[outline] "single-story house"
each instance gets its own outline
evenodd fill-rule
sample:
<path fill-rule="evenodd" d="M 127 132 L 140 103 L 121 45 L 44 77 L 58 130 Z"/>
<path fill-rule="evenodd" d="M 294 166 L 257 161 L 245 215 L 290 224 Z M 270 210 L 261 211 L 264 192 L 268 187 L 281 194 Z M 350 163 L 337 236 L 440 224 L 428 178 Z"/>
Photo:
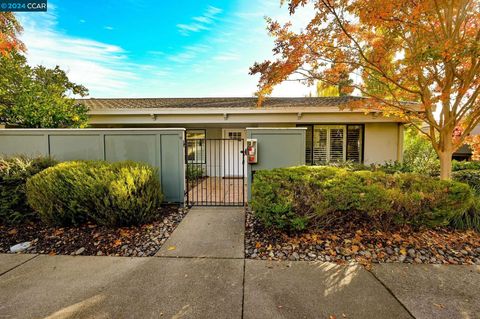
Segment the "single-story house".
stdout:
<path fill-rule="evenodd" d="M 468 144 L 464 144 L 458 149 L 454 152 L 452 157 L 454 160 L 463 161 L 470 161 L 472 160 L 473 152 L 471 148 Z M 471 131 L 470 135 L 475 136 L 480 134 L 480 125 L 478 125 Z"/>
<path fill-rule="evenodd" d="M 191 139 L 188 152 L 188 160 L 196 163 L 201 162 L 206 164 L 207 170 L 216 165 L 215 172 L 222 166 L 222 161 L 230 162 L 242 146 L 235 144 L 218 145 L 221 139 L 246 139 L 246 127 L 306 127 L 306 144 L 305 161 L 308 165 L 329 162 L 349 161 L 368 164 L 402 160 L 403 134 L 403 121 L 399 118 L 383 116 L 381 112 L 377 112 L 370 110 L 345 108 L 347 103 L 360 97 L 338 97 L 269 98 L 258 108 L 256 98 L 115 98 L 108 99 L 102 98 L 81 99 L 80 101 L 89 107 L 90 125 L 95 128 L 158 128 L 179 127 L 186 128 L 187 141 Z M 218 159 L 218 163 L 208 163 L 210 148 L 225 147 L 226 159 Z M 239 167 L 220 172 L 225 176 L 239 174 Z M 205 145 L 206 141 L 194 142 L 193 139 L 208 139 L 211 145 Z"/>
<path fill-rule="evenodd" d="M 18 154 L 51 156 L 59 160 L 93 159 L 110 161 L 129 160 L 145 162 L 157 167 L 166 201 L 185 203 L 189 205 L 227 205 L 244 206 L 251 193 L 252 183 L 256 170 L 306 164 L 312 165 L 347 161 L 368 164 L 402 161 L 403 145 L 403 121 L 399 118 L 388 116 L 377 110 L 367 109 L 368 98 L 348 97 L 269 98 L 258 108 L 256 98 L 190 98 L 84 99 L 78 100 L 89 108 L 89 129 L 10 129 L 0 130 L 0 154 Z M 350 102 L 365 103 L 365 109 L 349 108 Z"/>

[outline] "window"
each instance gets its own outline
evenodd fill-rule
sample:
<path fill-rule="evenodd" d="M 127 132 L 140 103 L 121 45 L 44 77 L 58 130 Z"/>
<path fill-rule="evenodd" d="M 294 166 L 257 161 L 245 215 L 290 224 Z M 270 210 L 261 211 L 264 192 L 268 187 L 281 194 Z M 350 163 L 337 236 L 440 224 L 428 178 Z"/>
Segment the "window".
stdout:
<path fill-rule="evenodd" d="M 306 165 L 318 165 L 330 162 L 337 162 L 350 161 L 360 163 L 363 161 L 362 155 L 363 153 L 362 147 L 363 137 L 363 125 L 307 125 L 306 136 Z"/>
<path fill-rule="evenodd" d="M 363 125 L 347 125 L 347 144 L 346 157 L 347 161 L 351 161 L 357 163 L 363 162 L 362 154 L 363 144 L 362 146 L 363 140 Z"/>
<path fill-rule="evenodd" d="M 320 164 L 330 162 L 341 162 L 346 160 L 346 126 L 342 125 L 341 126 L 323 125 L 315 125 L 314 128 L 313 153 L 313 164 Z"/>
<path fill-rule="evenodd" d="M 195 129 L 197 130 L 186 130 L 187 144 L 187 158 L 189 163 L 202 164 L 206 164 L 206 151 L 205 146 L 206 130 Z"/>
<path fill-rule="evenodd" d="M 242 139 L 242 132 L 240 131 L 231 131 L 229 132 L 228 133 L 228 138 L 230 139 L 234 139 L 238 140 Z"/>

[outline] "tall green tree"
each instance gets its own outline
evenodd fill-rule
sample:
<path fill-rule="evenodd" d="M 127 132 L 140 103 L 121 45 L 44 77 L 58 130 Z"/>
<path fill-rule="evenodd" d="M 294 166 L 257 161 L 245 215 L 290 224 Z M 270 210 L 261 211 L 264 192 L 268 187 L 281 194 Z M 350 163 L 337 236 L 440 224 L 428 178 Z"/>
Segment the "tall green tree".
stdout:
<path fill-rule="evenodd" d="M 0 56 L 0 121 L 8 126 L 27 128 L 51 128 L 86 127 L 88 118 L 86 106 L 70 97 L 74 95 L 85 97 L 89 92 L 84 86 L 76 84 L 70 81 L 64 71 L 57 67 L 50 69 L 43 66 L 30 67 L 26 62 L 26 57 L 16 52 L 11 52 L 10 56 Z"/>

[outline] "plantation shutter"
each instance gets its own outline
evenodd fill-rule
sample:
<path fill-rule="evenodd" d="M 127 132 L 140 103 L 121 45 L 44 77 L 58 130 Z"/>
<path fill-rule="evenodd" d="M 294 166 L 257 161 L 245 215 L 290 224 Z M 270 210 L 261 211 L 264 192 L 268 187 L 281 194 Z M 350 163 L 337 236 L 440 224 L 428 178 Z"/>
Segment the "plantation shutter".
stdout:
<path fill-rule="evenodd" d="M 327 128 L 315 127 L 314 132 L 314 139 L 313 156 L 313 160 L 314 164 L 323 164 L 327 162 L 328 160 L 328 130 Z"/>
<path fill-rule="evenodd" d="M 347 128 L 347 157 L 346 155 L 347 160 L 357 163 L 362 163 L 362 125 L 349 125 Z"/>
<path fill-rule="evenodd" d="M 313 163 L 318 164 L 326 163 L 328 160 L 328 128 L 323 127 L 315 126 L 314 133 L 314 139 L 313 158 Z"/>
<path fill-rule="evenodd" d="M 346 127 L 343 125 L 315 125 L 314 130 L 313 164 L 324 164 L 328 162 L 340 162 L 346 160 Z"/>
<path fill-rule="evenodd" d="M 330 128 L 330 155 L 329 161 L 334 162 L 341 162 L 345 161 L 345 129 L 346 128 L 342 127 L 337 128 Z"/>

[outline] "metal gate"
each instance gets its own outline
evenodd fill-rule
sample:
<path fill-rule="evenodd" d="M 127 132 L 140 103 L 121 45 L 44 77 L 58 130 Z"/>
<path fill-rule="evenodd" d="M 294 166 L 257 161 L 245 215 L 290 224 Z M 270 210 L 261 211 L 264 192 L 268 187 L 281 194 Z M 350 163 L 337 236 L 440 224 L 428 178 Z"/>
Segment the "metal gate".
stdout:
<path fill-rule="evenodd" d="M 246 193 L 245 176 L 246 171 L 244 153 L 245 146 L 244 139 L 239 138 L 227 139 L 205 139 L 186 139 L 185 147 L 186 187 L 186 201 L 188 206 L 244 206 Z"/>

